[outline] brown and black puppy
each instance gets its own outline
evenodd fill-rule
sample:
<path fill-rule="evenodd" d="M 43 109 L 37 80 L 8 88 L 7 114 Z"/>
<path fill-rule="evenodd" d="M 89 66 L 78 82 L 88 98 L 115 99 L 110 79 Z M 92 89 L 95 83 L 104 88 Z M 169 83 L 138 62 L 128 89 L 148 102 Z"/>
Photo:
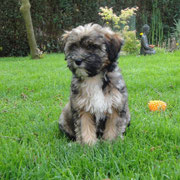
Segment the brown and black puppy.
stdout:
<path fill-rule="evenodd" d="M 105 140 L 113 140 L 119 136 L 123 139 L 123 134 L 127 126 L 130 122 L 130 115 L 128 105 L 128 96 L 126 86 L 117 64 L 118 54 L 120 52 L 122 41 L 118 34 L 114 33 L 110 28 L 105 27 L 95 24 L 89 24 L 75 28 L 67 32 L 62 36 L 65 43 L 65 55 L 69 69 L 72 71 L 73 75 L 71 85 L 71 93 L 69 101 L 63 110 L 59 120 L 59 128 L 70 137 L 76 139 L 78 142 L 91 145 L 96 143 L 98 137 L 101 137 Z"/>

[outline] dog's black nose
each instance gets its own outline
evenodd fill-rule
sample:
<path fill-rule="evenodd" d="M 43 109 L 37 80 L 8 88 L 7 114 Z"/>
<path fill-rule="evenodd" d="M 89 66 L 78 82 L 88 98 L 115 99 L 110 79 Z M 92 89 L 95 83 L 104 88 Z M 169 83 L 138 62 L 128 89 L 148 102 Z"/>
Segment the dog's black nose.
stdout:
<path fill-rule="evenodd" d="M 77 59 L 79 60 L 75 60 L 76 65 L 79 65 L 77 66 L 81 65 L 82 61 L 83 60 Z"/>

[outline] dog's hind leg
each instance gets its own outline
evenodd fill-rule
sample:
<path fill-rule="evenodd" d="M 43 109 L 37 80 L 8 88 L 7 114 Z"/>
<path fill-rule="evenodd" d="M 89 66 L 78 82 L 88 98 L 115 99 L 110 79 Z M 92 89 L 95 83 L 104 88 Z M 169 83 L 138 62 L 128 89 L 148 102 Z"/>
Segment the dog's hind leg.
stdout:
<path fill-rule="evenodd" d="M 126 103 L 123 110 L 119 112 L 119 116 L 120 118 L 118 122 L 117 123 L 118 132 L 119 132 L 122 139 L 123 139 L 123 135 L 125 134 L 126 128 L 130 126 L 130 114 L 128 106 L 128 104 Z"/>
<path fill-rule="evenodd" d="M 62 112 L 59 119 L 59 126 L 60 130 L 66 134 L 69 138 L 74 140 L 76 139 L 75 137 L 74 124 L 72 114 L 70 103 L 67 103 Z"/>

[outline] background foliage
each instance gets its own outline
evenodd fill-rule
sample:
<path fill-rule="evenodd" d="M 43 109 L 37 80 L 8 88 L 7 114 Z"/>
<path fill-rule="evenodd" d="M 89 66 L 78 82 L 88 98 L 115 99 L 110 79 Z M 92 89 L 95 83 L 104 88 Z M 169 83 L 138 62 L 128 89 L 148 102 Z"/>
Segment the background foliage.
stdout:
<path fill-rule="evenodd" d="M 144 23 L 148 23 L 151 27 L 151 32 L 150 39 L 153 44 L 157 44 L 160 43 L 169 36 L 172 31 L 173 33 L 172 27 L 174 27 L 174 19 L 176 20 L 180 19 L 180 0 L 144 0 L 143 2 L 140 0 L 90 0 L 85 1 L 77 0 L 30 0 L 31 6 L 31 12 L 37 43 L 40 49 L 47 52 L 55 52 L 62 51 L 63 47 L 60 38 L 64 30 L 70 29 L 79 25 L 92 22 L 102 24 L 104 23 L 98 15 L 100 7 L 108 6 L 109 7 L 113 7 L 114 12 L 118 15 L 121 9 L 126 9 L 124 8 L 138 6 L 139 8 L 136 19 L 136 24 L 137 34 L 141 33 L 141 28 Z M 20 6 L 20 2 L 16 0 L 7 1 L 3 0 L 0 0 L 0 18 L 1 16 L 0 25 L 0 56 L 24 56 L 29 53 L 29 49 L 27 41 L 24 22 L 19 10 Z"/>
<path fill-rule="evenodd" d="M 125 41 L 124 45 L 122 49 L 124 51 L 129 54 L 138 54 L 139 52 L 140 46 L 140 42 L 136 37 L 136 31 L 135 26 L 132 31 L 131 28 L 132 26 L 131 21 L 131 20 L 135 19 L 136 12 L 138 9 L 138 7 L 134 8 L 128 8 L 121 10 L 121 12 L 119 16 L 118 16 L 114 13 L 112 8 L 104 7 L 106 8 L 101 7 L 100 10 L 101 11 L 99 14 L 101 17 L 106 23 L 109 26 L 114 30 L 116 30 L 122 36 Z M 134 23 L 132 24 L 134 25 Z"/>

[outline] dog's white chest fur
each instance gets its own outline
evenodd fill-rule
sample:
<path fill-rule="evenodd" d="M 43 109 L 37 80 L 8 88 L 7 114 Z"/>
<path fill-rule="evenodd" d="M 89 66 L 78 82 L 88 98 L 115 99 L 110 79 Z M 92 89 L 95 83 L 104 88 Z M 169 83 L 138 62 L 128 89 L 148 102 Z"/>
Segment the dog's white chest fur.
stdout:
<path fill-rule="evenodd" d="M 97 121 L 105 116 L 105 113 L 111 113 L 112 111 L 112 101 L 108 95 L 105 95 L 102 89 L 103 82 L 102 79 L 102 75 L 98 75 L 96 76 L 87 78 L 81 85 L 81 89 L 82 93 L 81 92 L 81 97 L 79 97 L 79 103 L 78 101 L 79 106 L 85 110 L 85 111 L 95 115 Z"/>

